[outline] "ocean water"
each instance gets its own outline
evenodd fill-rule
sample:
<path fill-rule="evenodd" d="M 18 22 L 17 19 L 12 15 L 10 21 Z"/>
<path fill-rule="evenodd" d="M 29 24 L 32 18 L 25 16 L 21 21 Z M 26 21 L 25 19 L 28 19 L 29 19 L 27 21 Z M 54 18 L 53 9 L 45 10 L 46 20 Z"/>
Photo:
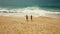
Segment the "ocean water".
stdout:
<path fill-rule="evenodd" d="M 37 1 L 35 0 L 0 0 L 0 16 L 15 16 L 13 17 L 17 16 L 15 17 L 20 16 L 30 15 L 28 16 L 32 15 L 36 17 L 41 16 L 46 16 L 47 13 L 54 14 L 60 14 L 60 7 L 58 3 L 58 6 L 56 2 L 56 4 L 54 3 L 55 4 L 51 3 L 50 2 L 50 1 L 46 3 L 46 1 L 42 1 L 42 2 L 38 0 Z M 51 0 L 51 1 L 52 1 L 53 0 Z M 44 5 L 44 3 L 45 3 L 45 4 Z M 48 4 L 47 5 L 47 3 L 48 3 Z M 51 5 L 48 5 L 49 4 Z"/>
<path fill-rule="evenodd" d="M 28 6 L 30 7 L 26 7 L 20 8 L 21 7 L 16 8 L 18 7 L 11 8 L 13 7 L 8 7 L 0 8 L 0 16 L 4 16 L 17 17 L 23 17 L 27 15 L 29 15 L 27 16 L 33 15 L 34 17 L 45 16 L 48 14 L 46 13 L 55 14 L 60 14 L 59 10 L 60 11 L 57 7 L 57 9 L 53 8 L 49 7 L 51 8 L 46 7 L 48 8 L 43 7 L 33 6 Z M 60 17 L 60 16 L 56 16 L 59 17 Z M 54 15 L 53 17 L 55 17 Z"/>
<path fill-rule="evenodd" d="M 52 12 L 50 11 L 55 12 L 60 12 L 60 3 L 59 5 L 60 1 L 59 0 L 55 1 L 56 0 L 0 0 L 0 9 L 6 9 L 4 8 L 11 9 L 18 9 L 19 8 L 20 9 L 30 7 L 35 7 L 45 10 Z"/>

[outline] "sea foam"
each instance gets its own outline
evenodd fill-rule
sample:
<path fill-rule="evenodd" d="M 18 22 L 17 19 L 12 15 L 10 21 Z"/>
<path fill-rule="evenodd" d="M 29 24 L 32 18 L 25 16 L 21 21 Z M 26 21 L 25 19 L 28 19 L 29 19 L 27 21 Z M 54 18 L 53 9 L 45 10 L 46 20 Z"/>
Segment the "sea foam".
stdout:
<path fill-rule="evenodd" d="M 38 7 L 27 7 L 25 8 L 17 8 L 13 9 L 7 8 L 0 8 L 0 16 L 4 16 L 15 17 L 24 17 L 26 15 L 31 16 L 29 15 L 33 15 L 35 17 L 43 16 L 48 17 L 59 18 L 60 16 L 56 14 L 60 14 L 60 12 L 55 12 L 44 10 Z M 51 14 L 51 15 L 50 16 L 50 14 Z"/>

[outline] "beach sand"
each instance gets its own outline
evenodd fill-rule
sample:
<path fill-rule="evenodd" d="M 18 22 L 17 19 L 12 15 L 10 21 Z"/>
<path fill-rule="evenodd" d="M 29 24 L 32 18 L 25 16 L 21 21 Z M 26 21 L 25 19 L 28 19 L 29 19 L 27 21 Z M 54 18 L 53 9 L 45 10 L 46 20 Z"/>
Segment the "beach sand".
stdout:
<path fill-rule="evenodd" d="M 56 18 L 52 18 L 44 17 L 35 17 L 37 18 L 34 17 L 32 22 L 30 19 L 30 17 L 28 23 L 25 18 L 26 17 L 21 18 L 23 17 L 18 18 L 14 17 L 0 17 L 0 34 L 60 34 L 60 19 Z"/>

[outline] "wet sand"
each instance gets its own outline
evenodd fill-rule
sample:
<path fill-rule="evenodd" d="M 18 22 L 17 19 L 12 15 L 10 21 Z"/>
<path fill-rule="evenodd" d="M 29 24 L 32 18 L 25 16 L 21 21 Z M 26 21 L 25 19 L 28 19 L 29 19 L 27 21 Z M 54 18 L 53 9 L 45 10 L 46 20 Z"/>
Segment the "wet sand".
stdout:
<path fill-rule="evenodd" d="M 32 21 L 29 19 L 28 23 L 25 18 L 20 18 L 22 17 L 18 18 L 14 17 L 16 18 L 13 17 L 0 17 L 0 34 L 60 34 L 60 19 L 54 18 L 43 17 L 39 17 L 33 18 L 33 21 Z"/>

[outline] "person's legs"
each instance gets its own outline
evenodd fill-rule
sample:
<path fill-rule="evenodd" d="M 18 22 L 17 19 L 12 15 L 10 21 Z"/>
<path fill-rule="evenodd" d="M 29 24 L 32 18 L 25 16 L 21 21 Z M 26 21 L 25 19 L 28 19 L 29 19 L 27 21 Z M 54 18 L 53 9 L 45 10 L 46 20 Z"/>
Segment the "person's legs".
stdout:
<path fill-rule="evenodd" d="M 27 16 L 27 20 L 28 22 L 28 18 Z"/>

